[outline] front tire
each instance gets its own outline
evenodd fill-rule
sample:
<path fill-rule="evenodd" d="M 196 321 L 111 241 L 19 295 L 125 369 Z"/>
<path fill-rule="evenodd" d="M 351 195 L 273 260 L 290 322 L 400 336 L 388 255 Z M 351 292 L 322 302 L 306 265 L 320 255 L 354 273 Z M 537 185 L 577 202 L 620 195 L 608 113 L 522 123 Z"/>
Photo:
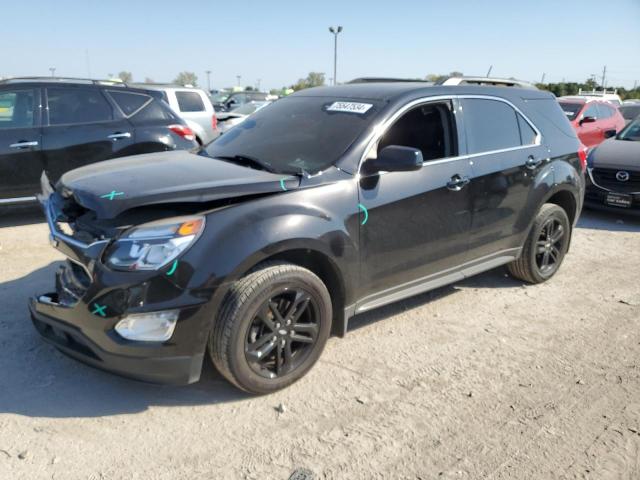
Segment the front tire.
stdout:
<path fill-rule="evenodd" d="M 324 283 L 312 272 L 299 266 L 287 263 L 270 263 L 258 268 L 234 283 L 224 301 L 209 340 L 209 352 L 215 366 L 222 375 L 239 388 L 250 393 L 265 394 L 284 388 L 298 380 L 309 371 L 321 355 L 331 330 L 332 308 L 330 296 Z"/>
<path fill-rule="evenodd" d="M 568 250 L 571 234 L 571 225 L 565 210 L 554 204 L 544 204 L 537 214 L 532 228 L 523 248 L 521 255 L 517 260 L 508 265 L 508 270 L 513 277 L 534 284 L 541 283 L 551 278 L 558 270 Z"/>

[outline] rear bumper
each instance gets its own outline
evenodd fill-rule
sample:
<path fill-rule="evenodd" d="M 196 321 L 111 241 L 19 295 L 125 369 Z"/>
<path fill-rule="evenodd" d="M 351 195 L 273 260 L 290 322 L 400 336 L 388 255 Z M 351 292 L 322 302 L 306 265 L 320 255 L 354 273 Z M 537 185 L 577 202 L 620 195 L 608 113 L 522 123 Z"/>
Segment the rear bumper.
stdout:
<path fill-rule="evenodd" d="M 45 341 L 53 345 L 69 356 L 91 366 L 137 380 L 155 383 L 170 384 L 186 384 L 196 382 L 200 377 L 204 353 L 198 353 L 191 355 L 171 355 L 163 356 L 160 351 L 161 346 L 140 348 L 135 356 L 110 352 L 102 348 L 83 332 L 81 328 L 58 318 L 48 315 L 53 313 L 54 308 L 47 308 L 46 304 L 34 298 L 29 303 L 32 322 Z"/>

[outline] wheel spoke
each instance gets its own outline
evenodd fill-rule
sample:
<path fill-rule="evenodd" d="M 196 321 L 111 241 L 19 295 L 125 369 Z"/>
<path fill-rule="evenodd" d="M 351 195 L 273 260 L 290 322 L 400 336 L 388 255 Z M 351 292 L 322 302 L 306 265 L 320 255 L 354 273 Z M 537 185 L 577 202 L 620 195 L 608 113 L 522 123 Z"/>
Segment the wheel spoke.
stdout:
<path fill-rule="evenodd" d="M 536 253 L 539 254 L 543 254 L 546 249 L 546 241 L 542 240 L 540 240 L 536 242 Z"/>
<path fill-rule="evenodd" d="M 542 267 L 548 267 L 549 263 L 550 256 L 548 251 L 545 251 L 543 255 L 541 268 Z"/>
<path fill-rule="evenodd" d="M 300 333 L 308 333 L 313 338 L 315 338 L 318 332 L 318 325 L 311 323 L 295 323 L 292 328 L 295 332 Z"/>
<path fill-rule="evenodd" d="M 284 320 L 281 313 L 280 312 L 278 306 L 279 305 L 271 300 L 269 302 L 269 307 L 274 316 L 275 320 L 280 323 L 284 323 Z"/>
<path fill-rule="evenodd" d="M 277 330 L 274 323 L 269 316 L 270 310 L 270 305 L 266 303 L 261 307 L 256 316 L 272 331 Z"/>
<path fill-rule="evenodd" d="M 295 298 L 291 304 L 284 318 L 285 321 L 290 321 L 291 323 L 295 323 L 306 309 L 310 300 L 310 296 L 302 291 L 297 291 Z"/>
<path fill-rule="evenodd" d="M 265 335 L 259 339 L 254 343 L 249 345 L 251 347 L 246 353 L 256 360 L 261 360 L 265 358 L 274 348 L 276 344 L 276 338 L 275 333 L 271 335 Z"/>
<path fill-rule="evenodd" d="M 309 344 L 314 342 L 314 338 L 301 335 L 297 334 L 294 334 L 290 336 L 290 338 L 291 342 L 308 343 L 310 343 Z"/>
<path fill-rule="evenodd" d="M 559 251 L 556 247 L 552 247 L 549 253 L 554 263 L 557 263 L 559 256 Z"/>
<path fill-rule="evenodd" d="M 564 230 L 562 226 L 563 225 L 558 225 L 558 227 L 554 233 L 551 238 L 551 242 L 554 244 L 560 241 L 564 235 Z"/>
<path fill-rule="evenodd" d="M 275 367 L 276 371 L 276 375 L 280 375 L 281 374 L 283 359 L 283 347 L 281 342 L 277 340 L 276 345 L 277 345 L 276 350 L 276 362 Z"/>

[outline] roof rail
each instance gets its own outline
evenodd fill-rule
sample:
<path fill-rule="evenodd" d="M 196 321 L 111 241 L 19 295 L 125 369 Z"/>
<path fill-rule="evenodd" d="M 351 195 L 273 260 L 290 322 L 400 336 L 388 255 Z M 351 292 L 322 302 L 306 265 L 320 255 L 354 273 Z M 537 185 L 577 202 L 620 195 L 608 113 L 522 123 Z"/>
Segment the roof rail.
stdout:
<path fill-rule="evenodd" d="M 452 85 L 470 85 L 493 86 L 515 87 L 533 89 L 538 89 L 533 83 L 510 78 L 508 79 L 503 78 L 466 76 L 462 76 L 460 77 L 446 77 L 435 83 L 438 85 L 443 85 L 447 86 Z"/>
<path fill-rule="evenodd" d="M 426 80 L 418 79 L 409 79 L 386 77 L 360 77 L 345 83 L 349 84 L 370 83 L 385 83 L 404 82 L 433 83 Z"/>
<path fill-rule="evenodd" d="M 91 79 L 87 78 L 65 77 L 37 76 L 27 76 L 25 77 L 10 77 L 0 80 L 0 83 L 7 84 L 25 82 L 61 82 L 76 83 L 100 85 L 116 85 L 127 86 L 126 83 L 118 79 Z"/>

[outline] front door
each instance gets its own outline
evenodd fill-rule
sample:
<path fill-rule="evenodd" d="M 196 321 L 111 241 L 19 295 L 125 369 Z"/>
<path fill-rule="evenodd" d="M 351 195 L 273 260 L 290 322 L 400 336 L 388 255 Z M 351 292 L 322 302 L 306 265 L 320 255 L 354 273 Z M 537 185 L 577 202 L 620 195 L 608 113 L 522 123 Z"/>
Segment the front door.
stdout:
<path fill-rule="evenodd" d="M 3 88 L 0 92 L 0 203 L 17 202 L 32 199 L 39 190 L 39 179 L 43 170 L 43 160 L 41 152 L 41 133 L 39 124 L 40 114 L 40 90 L 32 88 Z"/>
<path fill-rule="evenodd" d="M 54 182 L 67 171 L 92 163 L 122 156 L 135 141 L 134 128 L 120 113 L 116 111 L 99 88 L 80 86 L 47 88 L 48 121 L 43 128 L 42 139 L 45 166 L 50 179 Z"/>
<path fill-rule="evenodd" d="M 359 198 L 362 212 L 360 234 L 361 276 L 359 311 L 367 309 L 422 290 L 445 270 L 465 262 L 471 218 L 471 200 L 467 184 L 472 173 L 468 160 L 457 158 L 457 135 L 450 101 L 420 105 L 410 110 L 398 119 L 381 138 L 374 153 L 391 144 L 421 149 L 425 163 L 419 171 L 385 173 L 360 179 Z"/>
<path fill-rule="evenodd" d="M 586 107 L 579 121 L 577 133 L 580 140 L 585 146 L 591 148 L 596 146 L 604 139 L 601 127 L 600 114 L 596 103 L 592 103 Z M 585 118 L 591 118 L 596 119 L 593 121 L 584 121 Z"/>

